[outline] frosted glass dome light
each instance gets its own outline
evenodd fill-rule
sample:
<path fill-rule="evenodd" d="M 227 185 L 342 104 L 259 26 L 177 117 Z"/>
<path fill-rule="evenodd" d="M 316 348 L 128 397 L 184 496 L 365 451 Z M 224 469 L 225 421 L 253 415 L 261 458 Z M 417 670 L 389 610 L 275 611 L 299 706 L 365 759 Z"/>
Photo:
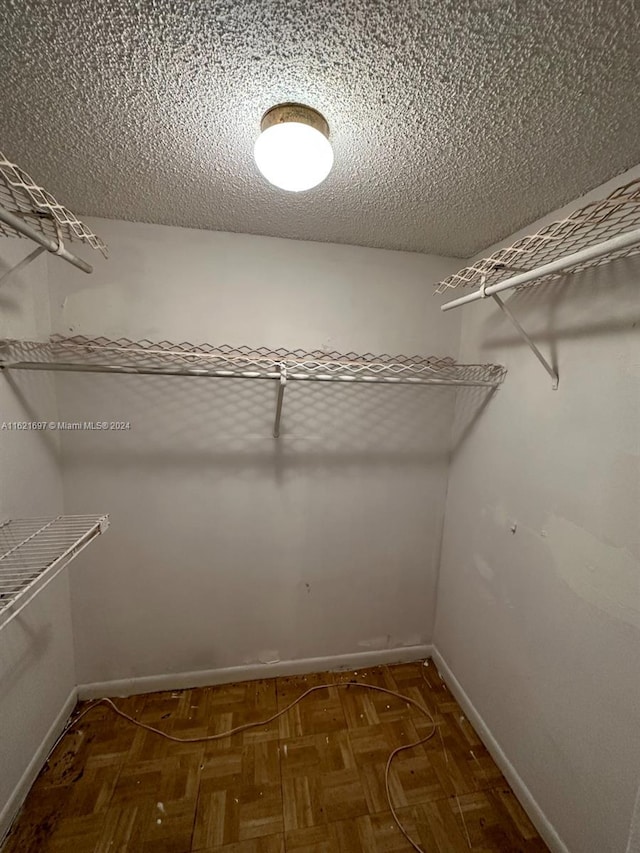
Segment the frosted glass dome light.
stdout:
<path fill-rule="evenodd" d="M 261 133 L 254 146 L 254 157 L 260 172 L 270 183 L 283 190 L 297 192 L 308 190 L 325 180 L 333 165 L 333 152 L 329 139 L 329 127 L 323 116 L 314 109 L 298 104 L 282 104 L 269 109 L 261 121 Z"/>

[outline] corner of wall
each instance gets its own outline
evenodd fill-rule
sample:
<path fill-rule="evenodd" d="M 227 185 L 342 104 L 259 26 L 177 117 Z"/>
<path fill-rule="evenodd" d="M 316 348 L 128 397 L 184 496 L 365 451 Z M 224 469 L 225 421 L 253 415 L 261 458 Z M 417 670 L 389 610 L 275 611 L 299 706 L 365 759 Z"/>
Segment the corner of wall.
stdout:
<path fill-rule="evenodd" d="M 33 599 L 17 618 L 3 628 L 0 646 L 0 727 L 3 743 L 2 773 L 0 777 L 0 838 L 8 828 L 75 703 L 76 697 L 75 655 L 71 635 L 69 583 L 65 572 Z M 0 518 L 58 515 L 63 511 L 62 482 L 57 434 L 48 431 L 0 429 Z M 51 330 L 51 310 L 47 256 L 41 256 L 12 276 L 1 291 L 0 338 L 47 340 Z M 0 421 L 4 423 L 58 420 L 54 377 L 41 373 L 0 371 Z M 30 252 L 32 247 L 28 240 L 0 238 L 0 273 L 12 268 Z"/>

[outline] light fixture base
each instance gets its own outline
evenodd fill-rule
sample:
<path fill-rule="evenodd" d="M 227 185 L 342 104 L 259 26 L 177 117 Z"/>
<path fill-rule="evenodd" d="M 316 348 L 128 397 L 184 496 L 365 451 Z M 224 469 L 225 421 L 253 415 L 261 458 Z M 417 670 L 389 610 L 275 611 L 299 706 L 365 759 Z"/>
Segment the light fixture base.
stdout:
<path fill-rule="evenodd" d="M 275 125 L 289 122 L 293 122 L 305 124 L 322 133 L 328 140 L 329 136 L 329 127 L 327 122 L 324 118 L 317 110 L 302 104 L 291 102 L 277 105 L 269 109 L 263 116 L 261 122 L 261 130 L 262 132 Z"/>

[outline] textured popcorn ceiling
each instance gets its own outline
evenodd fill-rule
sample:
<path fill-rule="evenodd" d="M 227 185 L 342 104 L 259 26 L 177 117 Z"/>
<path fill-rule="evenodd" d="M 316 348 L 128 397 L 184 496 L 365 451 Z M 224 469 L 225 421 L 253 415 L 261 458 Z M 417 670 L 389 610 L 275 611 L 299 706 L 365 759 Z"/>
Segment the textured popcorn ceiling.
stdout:
<path fill-rule="evenodd" d="M 637 0 L 387 0 L 225 0 L 3 0 L 0 9 L 0 148 L 80 214 L 467 256 L 640 161 L 640 10 Z M 266 185 L 253 163 L 252 148 L 264 110 L 283 100 L 303 101 L 322 111 L 330 124 L 335 154 L 335 169 L 323 185 L 303 195 L 288 194 Z"/>

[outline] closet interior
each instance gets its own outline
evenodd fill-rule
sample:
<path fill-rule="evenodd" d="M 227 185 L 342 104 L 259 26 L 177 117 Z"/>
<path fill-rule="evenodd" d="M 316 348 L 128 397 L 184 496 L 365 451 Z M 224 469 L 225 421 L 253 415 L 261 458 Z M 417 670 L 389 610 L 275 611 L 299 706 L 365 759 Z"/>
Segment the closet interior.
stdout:
<path fill-rule="evenodd" d="M 587 152 L 569 119 L 557 125 L 567 152 L 528 142 L 521 104 L 503 107 L 501 143 L 482 109 L 475 149 L 458 120 L 423 138 L 404 99 L 438 78 L 423 54 L 432 25 L 468 47 L 479 86 L 492 37 L 484 24 L 501 21 L 508 47 L 520 43 L 525 70 L 546 81 L 543 43 L 521 44 L 501 12 L 429 5 L 321 4 L 314 10 L 154 2 L 89 11 L 74 2 L 56 16 L 32 4 L 0 12 L 12 41 L 2 49 L 23 101 L 53 124 L 50 144 L 4 94 L 0 171 L 0 851 L 279 853 L 286 851 L 553 851 L 557 853 L 633 853 L 640 848 L 640 340 L 640 151 L 621 83 L 636 75 L 628 3 L 612 3 L 611 60 L 622 78 L 616 99 L 595 42 L 588 41 L 602 84 L 576 59 L 583 98 L 593 90 L 593 139 Z M 76 80 L 59 105 L 32 59 L 50 42 L 51 81 Z M 472 92 L 457 66 L 443 85 L 443 116 Z M 558 55 L 570 56 L 577 35 L 559 10 Z M 557 82 L 557 97 L 578 124 L 590 111 Z M 528 33 L 551 24 L 536 2 L 519 14 Z M 530 92 L 518 69 L 497 59 L 502 84 Z M 87 62 L 94 100 L 82 110 L 81 62 Z M 381 68 L 364 49 L 366 12 Z M 79 148 L 58 149 L 75 120 Z M 268 74 L 259 57 L 269 49 L 278 73 Z M 204 33 L 214 46 L 206 80 Z M 324 67 L 305 32 L 327 51 Z M 360 107 L 358 85 L 366 87 L 370 107 Z M 255 98 L 244 74 L 265 88 Z M 397 44 L 401 68 L 383 46 Z M 496 164 L 504 156 L 504 187 Z"/>

